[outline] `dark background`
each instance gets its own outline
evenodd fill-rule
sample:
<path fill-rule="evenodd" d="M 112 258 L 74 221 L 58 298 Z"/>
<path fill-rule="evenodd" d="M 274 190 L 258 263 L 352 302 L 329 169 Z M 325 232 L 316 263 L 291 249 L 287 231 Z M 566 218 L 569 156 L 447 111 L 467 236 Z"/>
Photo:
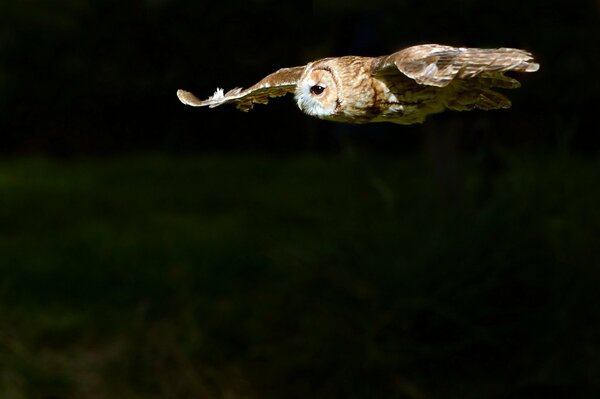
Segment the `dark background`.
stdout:
<path fill-rule="evenodd" d="M 250 114 L 237 114 L 227 107 L 210 111 L 183 108 L 174 95 L 177 88 L 186 88 L 205 98 L 217 87 L 248 86 L 279 67 L 301 65 L 317 58 L 334 55 L 383 55 L 414 44 L 434 42 L 460 46 L 525 48 L 532 51 L 543 67 L 535 76 L 524 76 L 525 89 L 510 94 L 516 105 L 510 112 L 436 118 L 445 122 L 452 118 L 486 125 L 486 130 L 498 141 L 511 147 L 553 145 L 562 140 L 579 150 L 598 151 L 599 140 L 594 128 L 595 112 L 598 108 L 600 31 L 597 1 L 500 2 L 496 3 L 463 0 L 458 2 L 376 1 L 366 5 L 361 1 L 302 2 L 242 1 L 205 2 L 201 1 L 28 1 L 3 1 L 1 12 L 0 73 L 2 151 L 6 153 L 40 152 L 67 156 L 153 149 L 196 152 L 217 149 L 256 149 L 274 151 L 338 150 L 337 125 L 313 121 L 300 114 L 290 98 L 276 100 L 268 107 L 259 107 Z M 384 148 L 414 148 L 419 145 L 424 127 L 370 126 L 355 131 L 358 140 Z"/>
<path fill-rule="evenodd" d="M 600 4 L 596 1 L 334 1 L 292 2 L 264 0 L 207 2 L 186 0 L 2 0 L 0 8 L 0 397 L 15 398 L 516 398 L 596 398 L 600 392 L 599 206 L 600 144 L 597 123 L 600 100 Z M 472 47 L 514 47 L 530 50 L 541 65 L 540 71 L 519 77 L 524 87 L 507 93 L 514 107 L 492 112 L 445 113 L 432 116 L 421 126 L 375 125 L 353 126 L 321 121 L 301 114 L 290 95 L 243 114 L 230 106 L 202 110 L 185 106 L 176 99 L 176 89 L 188 89 L 204 99 L 217 88 L 247 87 L 280 67 L 300 65 L 325 56 L 386 54 L 420 42 Z"/>

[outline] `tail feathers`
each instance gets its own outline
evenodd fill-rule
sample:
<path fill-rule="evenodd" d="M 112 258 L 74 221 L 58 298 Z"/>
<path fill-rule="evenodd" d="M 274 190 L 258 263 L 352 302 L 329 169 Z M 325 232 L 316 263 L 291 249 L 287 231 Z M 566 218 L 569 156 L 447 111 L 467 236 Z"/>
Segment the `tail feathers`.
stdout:
<path fill-rule="evenodd" d="M 474 104 L 475 108 L 483 110 L 503 109 L 510 108 L 511 102 L 508 98 L 501 94 L 492 90 L 488 89 L 479 89 L 478 101 Z"/>
<path fill-rule="evenodd" d="M 476 109 L 485 110 L 489 110 L 510 108 L 511 102 L 507 97 L 497 92 L 487 88 L 477 88 L 470 90 L 456 93 L 456 95 L 449 99 L 446 103 L 446 108 L 457 111 L 468 111 Z"/>
<path fill-rule="evenodd" d="M 478 76 L 477 79 L 480 84 L 485 87 L 495 87 L 505 89 L 515 89 L 521 87 L 521 85 L 519 81 L 513 78 L 506 76 L 501 72 L 497 72 L 495 73 L 484 73 Z"/>

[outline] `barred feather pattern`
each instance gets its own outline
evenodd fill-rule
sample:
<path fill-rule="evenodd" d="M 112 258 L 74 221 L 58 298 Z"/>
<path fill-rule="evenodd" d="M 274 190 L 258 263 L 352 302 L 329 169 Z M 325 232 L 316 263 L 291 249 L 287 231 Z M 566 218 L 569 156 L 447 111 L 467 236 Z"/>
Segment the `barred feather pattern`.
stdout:
<path fill-rule="evenodd" d="M 339 122 L 351 123 L 390 122 L 400 124 L 422 123 L 427 116 L 447 109 L 458 111 L 503 109 L 511 106 L 510 100 L 494 89 L 514 89 L 520 87 L 520 82 L 505 73 L 510 72 L 524 73 L 537 71 L 539 67 L 531 53 L 521 49 L 503 48 L 487 49 L 456 47 L 434 44 L 426 44 L 409 47 L 392 54 L 379 57 L 348 56 L 323 58 L 301 66 L 280 69 L 246 89 L 235 88 L 226 92 L 219 88 L 205 100 L 200 100 L 190 92 L 182 90 L 176 92 L 180 101 L 187 105 L 215 107 L 230 102 L 243 111 L 248 111 L 256 104 L 266 104 L 271 98 L 293 93 L 298 106 L 304 113 L 319 118 Z"/>

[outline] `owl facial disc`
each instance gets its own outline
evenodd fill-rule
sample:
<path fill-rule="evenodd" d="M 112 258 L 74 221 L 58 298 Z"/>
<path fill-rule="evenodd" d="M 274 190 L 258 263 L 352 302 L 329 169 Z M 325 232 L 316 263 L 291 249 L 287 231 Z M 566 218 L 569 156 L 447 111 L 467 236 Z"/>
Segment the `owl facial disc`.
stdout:
<path fill-rule="evenodd" d="M 337 98 L 337 88 L 335 80 L 330 70 L 323 68 L 315 68 L 314 70 L 310 64 L 296 86 L 295 97 L 298 107 L 306 114 L 320 118 L 325 118 L 329 117 L 335 113 Z"/>

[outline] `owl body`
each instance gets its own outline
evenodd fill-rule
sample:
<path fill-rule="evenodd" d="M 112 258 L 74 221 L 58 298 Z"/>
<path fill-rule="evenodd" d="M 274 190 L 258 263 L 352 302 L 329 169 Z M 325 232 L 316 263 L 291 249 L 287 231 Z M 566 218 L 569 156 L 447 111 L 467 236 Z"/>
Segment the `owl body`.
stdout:
<path fill-rule="evenodd" d="M 410 47 L 387 56 L 375 57 L 347 56 L 323 58 L 298 67 L 280 69 L 247 89 L 236 88 L 225 93 L 220 89 L 203 102 L 187 91 L 178 90 L 178 98 L 187 105 L 212 107 L 227 103 L 235 103 L 238 109 L 248 111 L 257 103 L 267 103 L 269 98 L 293 93 L 297 104 L 302 112 L 321 119 L 339 122 L 359 124 L 375 122 L 390 122 L 400 124 L 422 123 L 428 115 L 441 112 L 447 109 L 459 111 L 478 109 L 487 110 L 510 107 L 511 103 L 505 96 L 497 92 L 495 88 L 515 88 L 520 86 L 519 82 L 503 73 L 509 71 L 532 72 L 540 68 L 529 52 L 507 48 L 490 49 L 460 48 L 431 44 Z"/>
<path fill-rule="evenodd" d="M 376 60 L 374 58 L 354 56 L 345 56 L 337 58 L 327 58 L 308 65 L 296 88 L 295 97 L 299 108 L 307 114 L 326 120 L 358 124 L 374 122 L 391 122 L 401 124 L 410 124 L 422 122 L 427 114 L 443 111 L 441 89 L 437 87 L 420 85 L 403 75 L 373 76 L 372 71 Z M 315 85 L 323 87 L 329 92 L 318 96 L 310 91 Z"/>

